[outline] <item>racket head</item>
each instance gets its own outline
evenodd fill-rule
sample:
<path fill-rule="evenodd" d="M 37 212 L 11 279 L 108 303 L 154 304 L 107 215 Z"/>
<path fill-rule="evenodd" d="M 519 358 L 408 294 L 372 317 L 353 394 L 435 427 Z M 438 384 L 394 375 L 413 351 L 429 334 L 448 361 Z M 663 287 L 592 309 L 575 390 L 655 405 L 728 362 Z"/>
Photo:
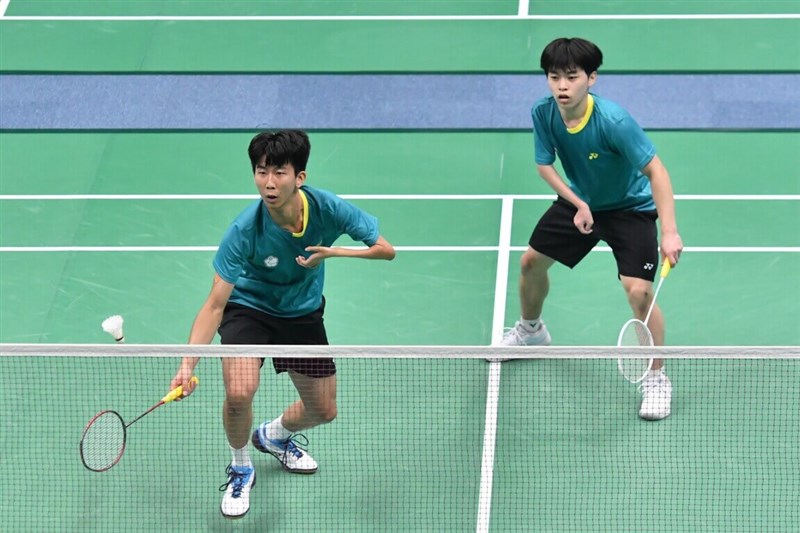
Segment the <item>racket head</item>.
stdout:
<path fill-rule="evenodd" d="M 84 429 L 80 442 L 80 457 L 85 468 L 95 472 L 102 472 L 110 469 L 119 462 L 125 450 L 127 429 L 122 417 L 114 410 L 104 410 L 95 415 L 88 423 Z"/>
<path fill-rule="evenodd" d="M 640 320 L 636 319 L 632 319 L 625 323 L 620 331 L 618 338 L 617 346 L 624 347 L 650 347 L 654 346 L 652 334 L 646 324 Z M 653 363 L 653 357 L 618 357 L 618 368 L 622 376 L 630 382 L 635 384 L 640 382 L 644 379 L 651 368 Z"/>

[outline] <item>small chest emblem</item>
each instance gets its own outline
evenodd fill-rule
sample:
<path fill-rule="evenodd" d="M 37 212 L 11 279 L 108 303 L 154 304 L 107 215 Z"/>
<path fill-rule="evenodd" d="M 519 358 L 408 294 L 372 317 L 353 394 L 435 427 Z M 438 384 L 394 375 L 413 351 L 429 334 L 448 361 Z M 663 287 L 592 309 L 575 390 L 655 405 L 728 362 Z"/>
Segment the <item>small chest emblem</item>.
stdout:
<path fill-rule="evenodd" d="M 277 257 L 271 255 L 264 259 L 264 265 L 268 268 L 274 268 L 278 265 L 279 261 Z"/>

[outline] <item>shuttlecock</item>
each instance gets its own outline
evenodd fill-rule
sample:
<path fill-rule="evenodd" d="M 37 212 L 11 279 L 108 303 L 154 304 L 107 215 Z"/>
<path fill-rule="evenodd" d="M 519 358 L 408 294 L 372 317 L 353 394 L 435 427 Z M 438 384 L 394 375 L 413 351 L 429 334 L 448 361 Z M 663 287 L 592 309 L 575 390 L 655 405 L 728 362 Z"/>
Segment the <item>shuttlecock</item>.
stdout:
<path fill-rule="evenodd" d="M 104 320 L 101 325 L 103 330 L 113 336 L 117 343 L 124 343 L 123 322 L 123 318 L 119 315 L 114 315 Z"/>

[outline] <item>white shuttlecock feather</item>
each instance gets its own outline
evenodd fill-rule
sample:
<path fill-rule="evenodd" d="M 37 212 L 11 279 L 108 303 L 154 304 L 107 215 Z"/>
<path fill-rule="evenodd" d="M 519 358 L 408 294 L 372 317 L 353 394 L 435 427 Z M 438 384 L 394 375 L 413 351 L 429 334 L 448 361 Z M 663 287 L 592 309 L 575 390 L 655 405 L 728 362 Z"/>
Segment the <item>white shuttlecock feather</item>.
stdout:
<path fill-rule="evenodd" d="M 116 342 L 120 343 L 124 342 L 123 323 L 123 318 L 119 315 L 115 315 L 109 317 L 101 323 L 103 330 L 113 336 Z"/>

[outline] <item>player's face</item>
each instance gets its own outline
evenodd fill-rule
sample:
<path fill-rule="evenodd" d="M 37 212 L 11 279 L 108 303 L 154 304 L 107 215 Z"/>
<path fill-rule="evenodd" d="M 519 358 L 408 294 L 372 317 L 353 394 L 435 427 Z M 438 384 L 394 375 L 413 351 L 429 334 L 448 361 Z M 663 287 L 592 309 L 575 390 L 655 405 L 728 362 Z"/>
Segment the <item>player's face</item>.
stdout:
<path fill-rule="evenodd" d="M 289 163 L 281 166 L 265 165 L 265 156 L 255 168 L 254 177 L 254 181 L 262 200 L 266 203 L 268 207 L 279 208 L 293 199 L 298 189 L 305 180 L 306 172 L 295 173 L 294 167 Z"/>
<path fill-rule="evenodd" d="M 575 68 L 577 69 L 552 71 L 548 75 L 548 85 L 560 108 L 565 109 L 572 109 L 580 107 L 585 101 L 590 88 L 594 83 L 596 79 L 596 71 L 588 75 L 583 69 Z"/>

